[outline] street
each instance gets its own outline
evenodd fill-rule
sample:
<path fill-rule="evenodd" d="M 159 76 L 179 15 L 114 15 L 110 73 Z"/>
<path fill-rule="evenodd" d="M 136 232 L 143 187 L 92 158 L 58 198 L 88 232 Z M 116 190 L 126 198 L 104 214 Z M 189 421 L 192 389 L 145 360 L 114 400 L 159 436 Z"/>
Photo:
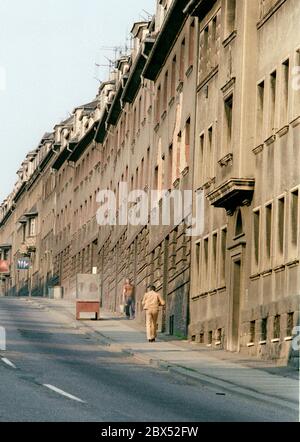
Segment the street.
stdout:
<path fill-rule="evenodd" d="M 234 393 L 221 393 L 219 389 L 183 379 L 167 371 L 149 366 L 121 352 L 112 352 L 91 335 L 87 334 L 80 328 L 75 328 L 70 321 L 58 315 L 47 307 L 41 307 L 24 299 L 0 298 L 0 326 L 6 328 L 7 340 L 7 351 L 0 351 L 0 421 L 43 421 L 132 422 L 136 421 L 151 422 L 180 422 L 255 421 L 298 421 L 298 411 L 289 407 L 280 406 L 269 401 L 260 401 L 254 398 L 247 398 Z"/>

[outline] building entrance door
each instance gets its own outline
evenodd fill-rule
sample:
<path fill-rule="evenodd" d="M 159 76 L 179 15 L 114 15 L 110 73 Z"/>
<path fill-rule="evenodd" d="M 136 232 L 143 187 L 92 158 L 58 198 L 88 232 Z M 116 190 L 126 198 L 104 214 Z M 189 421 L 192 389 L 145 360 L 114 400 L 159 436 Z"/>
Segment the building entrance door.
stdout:
<path fill-rule="evenodd" d="M 231 277 L 232 282 L 231 293 L 230 320 L 231 324 L 230 343 L 230 351 L 239 351 L 239 343 L 240 321 L 240 311 L 241 289 L 241 280 L 242 262 L 241 257 L 232 260 Z"/>

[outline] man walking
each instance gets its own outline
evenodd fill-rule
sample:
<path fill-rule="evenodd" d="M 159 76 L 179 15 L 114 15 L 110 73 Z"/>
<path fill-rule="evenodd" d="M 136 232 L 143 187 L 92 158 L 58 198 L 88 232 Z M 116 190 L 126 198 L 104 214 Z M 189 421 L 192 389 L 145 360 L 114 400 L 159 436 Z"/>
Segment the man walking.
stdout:
<path fill-rule="evenodd" d="M 161 297 L 159 293 L 158 293 L 153 285 L 150 285 L 146 294 L 145 294 L 142 302 L 143 308 L 146 312 L 146 322 L 147 338 L 149 342 L 155 342 L 157 334 L 157 322 L 159 310 L 159 306 L 165 306 L 165 301 Z"/>
<path fill-rule="evenodd" d="M 130 279 L 126 279 L 123 288 L 123 301 L 125 308 L 125 312 L 127 319 L 134 319 L 134 312 L 135 314 L 134 307 L 134 287 L 131 283 Z"/>

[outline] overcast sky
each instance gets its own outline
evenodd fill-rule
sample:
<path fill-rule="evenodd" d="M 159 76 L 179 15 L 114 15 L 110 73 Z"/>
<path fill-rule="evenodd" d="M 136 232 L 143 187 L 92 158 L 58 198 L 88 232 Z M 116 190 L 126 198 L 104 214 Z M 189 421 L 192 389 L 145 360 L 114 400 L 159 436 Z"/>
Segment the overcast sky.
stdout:
<path fill-rule="evenodd" d="M 0 0 L 0 178 L 0 202 L 11 191 L 16 179 L 15 173 L 27 152 L 35 148 L 46 131 L 51 131 L 55 124 L 68 116 L 75 106 L 88 102 L 96 95 L 99 83 L 94 77 L 105 80 L 107 75 L 108 67 L 97 68 L 94 63 L 103 64 L 107 63 L 105 56 L 113 59 L 114 51 L 104 50 L 103 47 L 125 45 L 133 22 L 148 18 L 143 9 L 153 15 L 155 8 L 155 0 Z"/>

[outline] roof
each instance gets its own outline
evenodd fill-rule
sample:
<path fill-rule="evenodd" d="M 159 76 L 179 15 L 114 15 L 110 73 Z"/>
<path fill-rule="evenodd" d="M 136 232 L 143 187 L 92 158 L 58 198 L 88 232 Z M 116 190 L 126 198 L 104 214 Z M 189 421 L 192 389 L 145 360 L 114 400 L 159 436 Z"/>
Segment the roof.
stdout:
<path fill-rule="evenodd" d="M 155 81 L 165 62 L 176 40 L 176 38 L 180 31 L 188 16 L 187 12 L 183 12 L 186 6 L 186 0 L 173 0 L 164 22 L 155 42 L 152 50 L 150 54 L 143 72 L 144 77 L 150 80 Z"/>

